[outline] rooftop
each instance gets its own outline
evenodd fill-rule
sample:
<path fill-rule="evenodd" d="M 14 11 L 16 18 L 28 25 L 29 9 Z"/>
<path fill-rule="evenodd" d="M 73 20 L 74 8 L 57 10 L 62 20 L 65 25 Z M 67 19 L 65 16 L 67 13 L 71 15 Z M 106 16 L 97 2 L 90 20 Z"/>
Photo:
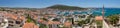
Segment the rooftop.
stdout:
<path fill-rule="evenodd" d="M 25 23 L 22 28 L 39 28 L 39 26 L 38 26 L 33 23 Z"/>

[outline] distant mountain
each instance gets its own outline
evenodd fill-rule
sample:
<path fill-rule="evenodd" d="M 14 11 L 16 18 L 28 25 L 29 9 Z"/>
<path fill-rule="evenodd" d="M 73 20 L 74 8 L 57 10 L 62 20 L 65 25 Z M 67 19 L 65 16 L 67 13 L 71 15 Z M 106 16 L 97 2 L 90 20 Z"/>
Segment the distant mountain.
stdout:
<path fill-rule="evenodd" d="M 41 9 L 39 8 L 32 8 L 20 7 L 0 7 L 0 8 L 5 9 L 30 9 L 28 10 L 33 9 Z"/>
<path fill-rule="evenodd" d="M 86 8 L 79 7 L 73 6 L 61 5 L 54 5 L 46 8 L 49 8 L 54 9 L 65 10 L 86 10 Z"/>
<path fill-rule="evenodd" d="M 66 10 L 86 10 L 86 8 L 79 7 L 73 6 L 61 5 L 52 5 L 54 6 L 50 6 L 44 9 L 49 9 L 47 8 L 53 9 Z M 21 7 L 0 7 L 0 8 L 5 9 L 27 9 L 31 10 L 32 9 L 32 10 L 37 9 L 43 9 L 41 8 L 31 8 Z"/>

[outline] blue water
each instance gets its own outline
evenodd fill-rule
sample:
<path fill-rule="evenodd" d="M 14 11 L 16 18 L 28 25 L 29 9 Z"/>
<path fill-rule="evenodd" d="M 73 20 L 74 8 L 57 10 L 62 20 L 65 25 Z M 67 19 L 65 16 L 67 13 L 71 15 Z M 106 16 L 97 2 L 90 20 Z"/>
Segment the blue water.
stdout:
<path fill-rule="evenodd" d="M 114 14 L 120 14 L 120 8 L 105 8 L 104 11 L 105 9 L 104 13 L 105 11 L 105 16 L 108 16 Z M 96 15 L 103 15 L 101 14 L 102 8 L 98 8 L 100 9 L 94 9 L 93 12 L 94 10 L 93 14 Z"/>
<path fill-rule="evenodd" d="M 104 10 L 105 14 L 105 16 L 108 16 L 114 14 L 120 14 L 120 8 L 104 8 L 105 12 Z M 103 15 L 101 14 L 102 8 L 96 8 L 98 9 L 93 9 L 88 12 L 92 12 L 94 16 L 95 15 Z M 87 14 L 88 11 L 81 11 L 83 12 L 74 11 L 73 14 Z M 71 13 L 68 12 L 66 12 L 62 15 L 67 15 Z M 59 12 L 59 14 L 61 13 L 63 12 Z"/>

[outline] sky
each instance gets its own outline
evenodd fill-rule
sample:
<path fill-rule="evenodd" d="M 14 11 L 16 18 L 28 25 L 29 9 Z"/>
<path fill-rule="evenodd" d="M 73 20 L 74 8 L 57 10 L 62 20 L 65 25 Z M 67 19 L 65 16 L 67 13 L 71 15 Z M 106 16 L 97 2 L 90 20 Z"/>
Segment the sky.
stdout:
<path fill-rule="evenodd" d="M 88 8 L 89 7 L 102 7 L 104 4 L 104 6 L 110 8 L 108 7 L 112 8 L 110 7 L 116 8 L 120 8 L 120 0 L 0 0 L 0 7 L 22 7 L 35 8 L 43 8 L 47 7 L 58 4 L 71 6 L 75 6 Z"/>

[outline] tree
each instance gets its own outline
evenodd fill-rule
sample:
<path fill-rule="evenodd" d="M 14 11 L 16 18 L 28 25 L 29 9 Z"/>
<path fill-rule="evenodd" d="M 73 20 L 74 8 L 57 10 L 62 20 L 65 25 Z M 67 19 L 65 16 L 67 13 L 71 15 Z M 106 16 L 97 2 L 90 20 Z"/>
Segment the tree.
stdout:
<path fill-rule="evenodd" d="M 117 24 L 118 20 L 119 22 L 119 15 L 111 15 L 106 18 L 110 18 L 108 20 L 110 24 L 114 25 Z"/>
<path fill-rule="evenodd" d="M 88 24 L 92 22 L 90 22 L 92 17 L 93 19 L 94 17 L 95 16 L 91 15 L 89 16 L 88 16 L 86 20 L 84 20 L 78 21 L 78 25 L 81 26 L 85 25 L 83 24 Z"/>
<path fill-rule="evenodd" d="M 36 20 L 32 19 L 29 14 L 24 14 L 28 17 L 25 18 L 27 18 L 27 22 L 35 22 L 33 23 L 37 24 Z"/>
<path fill-rule="evenodd" d="M 52 21 L 59 21 L 59 19 L 55 18 L 57 19 L 53 19 Z"/>
<path fill-rule="evenodd" d="M 48 19 L 44 18 L 42 18 L 43 20 L 48 21 Z"/>
<path fill-rule="evenodd" d="M 77 25 L 82 26 L 83 26 L 84 23 L 85 25 L 85 21 L 83 20 L 80 21 L 79 20 Z"/>
<path fill-rule="evenodd" d="M 44 24 L 38 24 L 40 25 L 39 28 L 46 28 L 48 27 Z"/>
<path fill-rule="evenodd" d="M 25 15 L 27 15 L 26 19 L 27 17 L 27 22 L 33 22 L 31 17 L 27 14 Z"/>

